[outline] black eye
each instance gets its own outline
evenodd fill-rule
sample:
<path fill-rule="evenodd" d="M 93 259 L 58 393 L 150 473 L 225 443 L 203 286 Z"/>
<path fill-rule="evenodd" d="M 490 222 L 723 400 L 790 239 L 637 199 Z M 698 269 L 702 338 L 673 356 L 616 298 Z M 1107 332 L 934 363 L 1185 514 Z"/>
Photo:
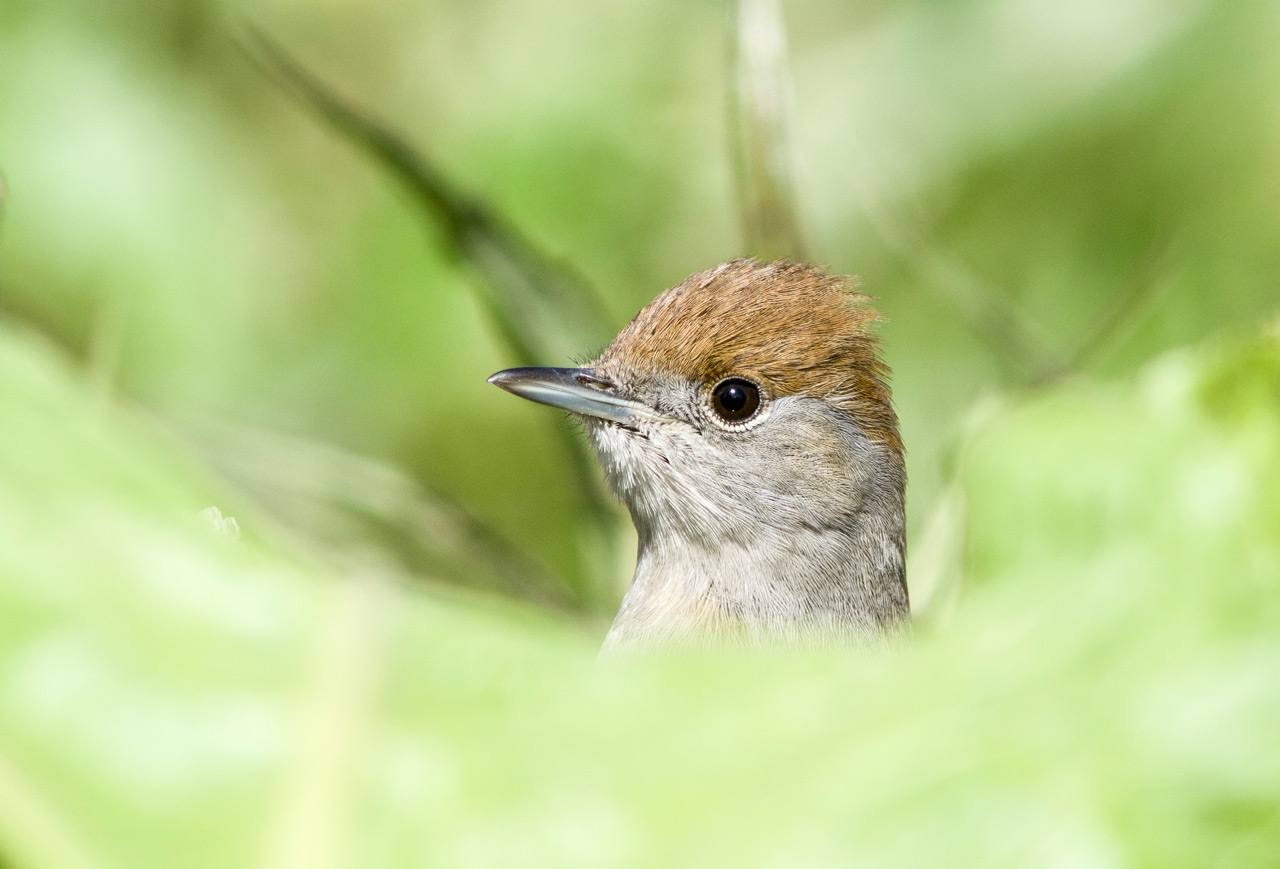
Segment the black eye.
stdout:
<path fill-rule="evenodd" d="M 716 385 L 712 392 L 711 402 L 714 412 L 724 421 L 733 423 L 746 421 L 756 414 L 761 405 L 759 388 L 753 382 L 740 378 L 728 378 Z"/>

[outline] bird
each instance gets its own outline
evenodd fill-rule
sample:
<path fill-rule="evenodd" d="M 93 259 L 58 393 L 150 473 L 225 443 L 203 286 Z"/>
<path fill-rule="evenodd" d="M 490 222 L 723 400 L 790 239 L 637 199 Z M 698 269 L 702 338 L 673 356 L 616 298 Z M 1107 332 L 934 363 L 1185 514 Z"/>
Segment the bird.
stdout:
<path fill-rule="evenodd" d="M 903 445 L 877 331 L 878 314 L 853 279 L 799 262 L 736 259 L 695 274 L 657 296 L 630 321 L 595 359 L 580 367 L 519 367 L 496 372 L 487 382 L 523 398 L 566 411 L 580 419 L 609 484 L 631 514 L 638 541 L 635 573 L 604 641 L 605 649 L 726 641 L 759 644 L 855 643 L 888 640 L 910 627 L 910 605 L 905 573 L 905 469 Z"/>

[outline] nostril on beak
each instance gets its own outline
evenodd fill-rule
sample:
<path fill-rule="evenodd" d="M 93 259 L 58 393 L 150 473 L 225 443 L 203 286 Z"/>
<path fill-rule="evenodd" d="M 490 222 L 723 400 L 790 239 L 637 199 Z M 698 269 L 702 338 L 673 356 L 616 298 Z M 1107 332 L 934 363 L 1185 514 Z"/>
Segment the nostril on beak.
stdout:
<path fill-rule="evenodd" d="M 610 380 L 600 376 L 593 371 L 582 370 L 575 375 L 575 379 L 580 385 L 606 392 L 611 392 L 615 390 L 615 384 Z"/>

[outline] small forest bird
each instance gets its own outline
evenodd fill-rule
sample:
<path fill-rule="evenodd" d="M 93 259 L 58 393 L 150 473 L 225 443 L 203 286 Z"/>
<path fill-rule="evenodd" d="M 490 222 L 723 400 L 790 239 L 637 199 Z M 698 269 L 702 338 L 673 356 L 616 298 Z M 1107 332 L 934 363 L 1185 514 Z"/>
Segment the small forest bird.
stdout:
<path fill-rule="evenodd" d="M 905 574 L 905 475 L 902 443 L 868 298 L 853 291 L 851 281 L 808 265 L 743 259 L 693 275 L 644 307 L 593 363 L 581 368 L 514 368 L 491 375 L 489 382 L 519 396 L 568 411 L 582 419 L 607 478 L 630 511 L 639 539 L 635 575 L 605 642 L 605 647 L 725 638 L 749 641 L 841 641 L 879 638 L 906 625 L 910 616 Z"/>

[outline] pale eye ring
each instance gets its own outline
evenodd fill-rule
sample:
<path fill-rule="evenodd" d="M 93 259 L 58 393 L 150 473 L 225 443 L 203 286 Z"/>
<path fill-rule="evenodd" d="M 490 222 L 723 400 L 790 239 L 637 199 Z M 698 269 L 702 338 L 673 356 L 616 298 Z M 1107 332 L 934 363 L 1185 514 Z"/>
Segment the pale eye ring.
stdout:
<path fill-rule="evenodd" d="M 721 422 L 732 427 L 744 425 L 757 416 L 765 404 L 760 385 L 744 377 L 732 376 L 719 381 L 712 389 L 709 396 L 709 402 L 712 413 Z"/>

